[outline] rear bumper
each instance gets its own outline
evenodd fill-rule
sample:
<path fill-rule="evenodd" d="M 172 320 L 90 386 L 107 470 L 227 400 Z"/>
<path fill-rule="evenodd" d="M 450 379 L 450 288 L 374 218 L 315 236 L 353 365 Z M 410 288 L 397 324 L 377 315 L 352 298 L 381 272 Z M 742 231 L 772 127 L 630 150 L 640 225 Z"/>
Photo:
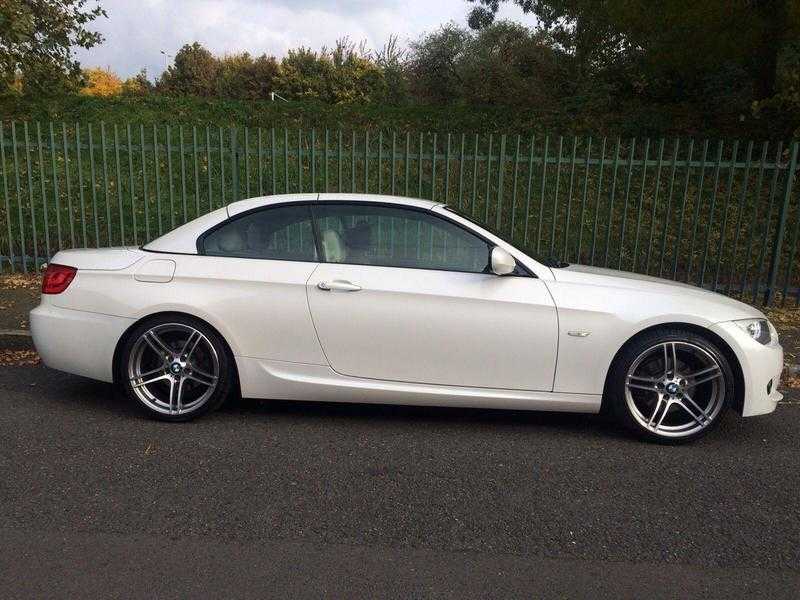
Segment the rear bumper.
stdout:
<path fill-rule="evenodd" d="M 773 412 L 783 396 L 778 390 L 781 375 L 784 365 L 784 356 L 782 347 L 776 342 L 766 345 L 761 344 L 750 337 L 734 321 L 715 324 L 711 329 L 727 341 L 736 354 L 742 369 L 745 390 L 742 411 L 742 417 L 754 416 Z"/>
<path fill-rule="evenodd" d="M 98 380 L 109 382 L 113 382 L 113 356 L 118 341 L 134 320 L 125 318 L 62 308 L 51 305 L 44 298 L 43 303 L 30 312 L 30 328 L 35 347 L 45 365 L 54 369 Z"/>

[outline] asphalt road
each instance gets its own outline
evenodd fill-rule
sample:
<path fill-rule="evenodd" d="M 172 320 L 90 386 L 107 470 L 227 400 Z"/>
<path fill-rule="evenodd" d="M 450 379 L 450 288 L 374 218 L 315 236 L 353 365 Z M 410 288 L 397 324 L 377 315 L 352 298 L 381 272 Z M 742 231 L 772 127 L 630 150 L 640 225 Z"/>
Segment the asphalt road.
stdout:
<path fill-rule="evenodd" d="M 466 410 L 239 401 L 196 423 L 170 425 L 143 419 L 106 385 L 36 367 L 0 367 L 0 595 L 8 597 L 321 597 L 689 597 L 796 597 L 800 594 L 799 403 L 784 404 L 773 415 L 745 420 L 730 416 L 719 430 L 693 446 L 669 447 L 641 444 L 594 416 Z"/>

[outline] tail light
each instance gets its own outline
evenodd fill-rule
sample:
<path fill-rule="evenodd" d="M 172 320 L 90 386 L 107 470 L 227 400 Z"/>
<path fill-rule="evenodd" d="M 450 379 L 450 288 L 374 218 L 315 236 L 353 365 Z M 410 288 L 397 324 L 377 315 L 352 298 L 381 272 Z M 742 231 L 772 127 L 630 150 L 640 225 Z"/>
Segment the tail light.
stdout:
<path fill-rule="evenodd" d="M 66 290 L 76 275 L 77 271 L 74 267 L 50 263 L 47 267 L 44 274 L 42 282 L 42 294 L 59 294 Z"/>

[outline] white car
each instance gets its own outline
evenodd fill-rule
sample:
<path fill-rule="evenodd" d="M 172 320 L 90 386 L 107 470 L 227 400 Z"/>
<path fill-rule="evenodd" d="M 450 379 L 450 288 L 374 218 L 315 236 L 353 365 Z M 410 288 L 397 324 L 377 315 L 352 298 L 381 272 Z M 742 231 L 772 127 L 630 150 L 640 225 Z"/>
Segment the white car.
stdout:
<path fill-rule="evenodd" d="M 775 329 L 761 312 L 736 300 L 686 285 L 635 274 L 537 260 L 449 207 L 431 201 L 374 195 L 304 194 L 254 198 L 233 203 L 173 230 L 143 247 L 59 251 L 45 271 L 41 304 L 31 312 L 31 334 L 44 363 L 49 367 L 118 385 L 128 397 L 155 418 L 181 422 L 216 409 L 233 392 L 248 398 L 411 404 L 596 413 L 606 408 L 635 433 L 653 441 L 689 441 L 711 430 L 728 406 L 744 417 L 772 412 L 782 396 L 777 390 L 784 360 Z"/>

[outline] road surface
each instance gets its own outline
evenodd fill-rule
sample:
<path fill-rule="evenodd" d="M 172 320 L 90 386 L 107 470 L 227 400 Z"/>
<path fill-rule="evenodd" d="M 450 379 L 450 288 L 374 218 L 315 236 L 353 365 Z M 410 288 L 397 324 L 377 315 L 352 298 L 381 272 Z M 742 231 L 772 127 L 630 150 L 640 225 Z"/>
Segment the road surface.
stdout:
<path fill-rule="evenodd" d="M 238 401 L 195 423 L 165 424 L 144 419 L 107 385 L 33 366 L 0 367 L 0 589 L 8 597 L 174 597 L 227 595 L 233 597 L 677 597 L 797 597 L 800 592 L 800 444 L 800 404 L 793 398 L 770 416 L 741 420 L 730 414 L 719 430 L 692 446 L 668 447 L 639 443 L 597 417 L 580 415 L 254 401 Z"/>

